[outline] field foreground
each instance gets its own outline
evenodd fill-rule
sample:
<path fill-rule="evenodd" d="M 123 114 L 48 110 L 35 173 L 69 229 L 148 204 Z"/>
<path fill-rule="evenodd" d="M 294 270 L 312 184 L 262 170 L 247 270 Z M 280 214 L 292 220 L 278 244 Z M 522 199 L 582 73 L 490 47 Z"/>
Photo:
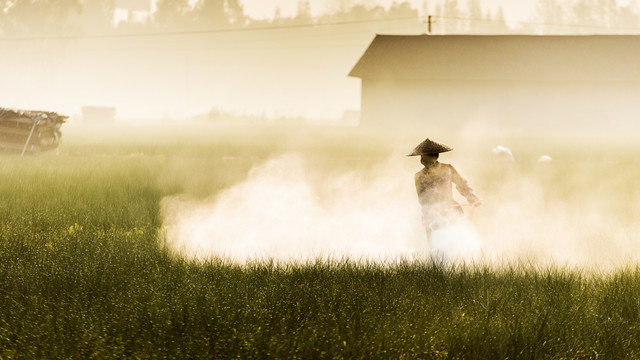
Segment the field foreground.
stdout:
<path fill-rule="evenodd" d="M 236 263 L 215 256 L 204 259 L 181 256 L 170 249 L 165 240 L 161 204 L 167 196 L 183 195 L 195 200 L 208 198 L 246 178 L 251 168 L 275 154 L 294 149 L 324 171 L 367 170 L 393 153 L 396 145 L 330 134 L 298 139 L 279 132 L 272 134 L 223 132 L 215 135 L 153 134 L 141 129 L 135 138 L 120 139 L 117 132 L 70 130 L 59 155 L 31 157 L 2 156 L 0 167 L 0 300 L 0 358 L 479 358 L 639 358 L 640 350 L 640 268 L 632 261 L 604 270 L 512 261 L 499 266 L 435 265 L 428 258 L 395 262 L 355 262 L 347 258 L 289 264 L 278 261 Z M 542 169 L 519 163 L 509 173 L 540 172 L 557 185 L 544 194 L 546 202 L 570 202 L 585 197 L 583 191 L 598 183 L 607 185 L 607 202 L 601 205 L 618 215 L 619 224 L 631 223 L 638 209 L 631 203 L 638 174 L 627 166 L 635 161 L 639 152 L 629 147 L 623 156 L 609 162 L 609 148 L 592 144 L 593 151 L 564 152 L 559 166 Z M 473 172 L 476 188 L 490 195 L 504 165 L 497 165 L 482 172 Z M 557 181 L 564 172 L 587 174 L 594 167 L 593 175 L 582 182 Z M 482 229 L 491 211 L 480 213 L 478 227 Z M 578 160 L 587 155 L 594 162 L 588 166 Z M 599 233 L 601 242 L 615 241 Z M 616 172 L 616 179 L 598 174 Z"/>

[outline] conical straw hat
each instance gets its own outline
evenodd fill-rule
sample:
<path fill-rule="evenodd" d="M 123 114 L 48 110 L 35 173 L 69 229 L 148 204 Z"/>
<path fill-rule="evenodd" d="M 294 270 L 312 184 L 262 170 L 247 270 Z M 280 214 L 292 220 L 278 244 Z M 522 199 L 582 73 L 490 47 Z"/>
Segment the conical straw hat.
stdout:
<path fill-rule="evenodd" d="M 415 148 L 412 153 L 406 156 L 414 156 L 426 154 L 430 154 L 447 152 L 453 150 L 451 147 L 433 141 L 429 139 L 426 139 Z"/>

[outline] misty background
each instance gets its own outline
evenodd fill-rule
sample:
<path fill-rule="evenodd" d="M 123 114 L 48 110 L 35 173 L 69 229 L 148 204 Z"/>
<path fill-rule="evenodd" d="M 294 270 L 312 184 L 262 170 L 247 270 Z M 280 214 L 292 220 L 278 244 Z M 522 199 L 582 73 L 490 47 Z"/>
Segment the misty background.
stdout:
<path fill-rule="evenodd" d="M 522 2 L 520 13 L 514 10 L 511 2 L 507 13 L 498 1 L 465 0 L 376 2 L 363 0 L 297 1 L 293 8 L 262 5 L 264 16 L 249 15 L 242 0 L 91 0 L 0 0 L 0 41 L 5 51 L 0 60 L 0 107 L 53 110 L 72 116 L 72 121 L 80 121 L 81 106 L 115 106 L 117 121 L 182 119 L 195 118 L 207 120 L 312 122 L 354 124 L 360 105 L 360 80 L 346 76 L 376 34 L 421 34 L 429 32 L 429 22 L 432 34 L 624 34 L 637 33 L 640 21 L 640 11 L 635 1 L 545 0 Z"/>

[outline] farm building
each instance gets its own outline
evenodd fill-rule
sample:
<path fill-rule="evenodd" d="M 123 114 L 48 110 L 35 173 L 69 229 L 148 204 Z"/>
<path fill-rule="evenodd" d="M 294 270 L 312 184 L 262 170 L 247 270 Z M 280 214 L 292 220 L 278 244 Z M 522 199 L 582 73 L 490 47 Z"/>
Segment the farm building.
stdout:
<path fill-rule="evenodd" d="M 523 129 L 623 129 L 636 123 L 640 113 L 640 36 L 625 35 L 560 36 L 492 35 L 377 35 L 348 75 L 361 79 L 361 126 L 428 126 L 442 128 L 455 128 L 476 120 Z"/>
<path fill-rule="evenodd" d="M 104 106 L 82 106 L 81 109 L 81 118 L 82 122 L 87 123 L 112 123 L 115 121 L 116 111 L 116 107 Z"/>
<path fill-rule="evenodd" d="M 29 111 L 0 108 L 0 150 L 23 153 L 32 153 L 55 149 L 59 146 L 62 136 L 60 129 L 62 125 L 68 117 L 53 112 L 43 111 Z"/>

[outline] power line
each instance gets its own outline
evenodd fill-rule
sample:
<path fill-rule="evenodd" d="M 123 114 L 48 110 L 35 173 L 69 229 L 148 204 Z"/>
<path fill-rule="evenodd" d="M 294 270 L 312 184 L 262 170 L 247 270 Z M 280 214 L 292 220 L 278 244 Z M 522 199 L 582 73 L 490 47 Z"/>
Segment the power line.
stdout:
<path fill-rule="evenodd" d="M 597 25 L 566 24 L 554 23 L 537 22 L 515 21 L 503 20 L 487 19 L 466 17 L 452 16 L 433 15 L 432 18 L 449 19 L 453 20 L 470 21 L 487 22 L 491 22 L 495 23 L 500 22 L 507 24 L 530 25 L 538 26 L 557 27 L 582 28 L 596 29 L 603 30 L 631 30 L 640 31 L 640 27 L 609 27 Z"/>
<path fill-rule="evenodd" d="M 345 21 L 322 23 L 293 24 L 285 25 L 261 26 L 253 27 L 218 29 L 200 30 L 184 31 L 160 32 L 137 33 L 119 34 L 85 35 L 87 36 L 75 35 L 45 36 L 39 37 L 14 37 L 0 38 L 0 41 L 39 41 L 62 40 L 118 39 L 127 38 L 143 38 L 154 37 L 177 36 L 200 35 L 224 33 L 231 33 L 278 30 L 335 26 L 358 24 L 381 22 L 415 20 L 421 22 L 421 17 L 412 16 L 410 17 L 403 17 L 361 20 Z"/>
<path fill-rule="evenodd" d="M 436 18 L 443 19 L 478 22 L 484 22 L 539 26 L 579 28 L 606 30 L 640 31 L 639 27 L 609 27 L 594 25 L 566 24 L 537 22 L 516 21 L 489 19 L 456 16 L 434 15 L 428 15 L 426 16 L 419 16 L 373 19 L 317 23 L 261 26 L 238 28 L 215 29 L 183 31 L 156 32 L 138 33 L 114 34 L 84 35 L 71 35 L 28 37 L 10 37 L 0 38 L 0 42 L 54 41 L 89 40 L 162 37 L 203 35 L 212 34 L 235 33 L 266 31 L 323 27 L 386 22 L 414 20 L 425 23 L 424 19 L 428 19 L 429 27 L 429 33 L 431 33 L 431 26 Z"/>

